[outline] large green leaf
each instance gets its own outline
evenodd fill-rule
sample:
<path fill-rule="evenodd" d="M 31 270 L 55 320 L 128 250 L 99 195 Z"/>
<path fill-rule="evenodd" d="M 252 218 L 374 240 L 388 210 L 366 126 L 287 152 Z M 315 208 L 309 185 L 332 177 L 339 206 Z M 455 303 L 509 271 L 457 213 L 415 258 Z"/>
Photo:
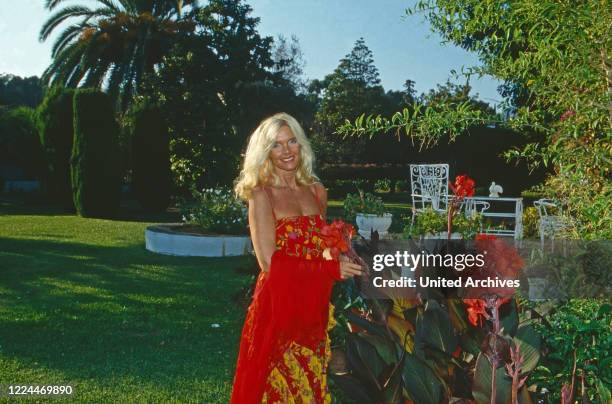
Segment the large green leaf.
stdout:
<path fill-rule="evenodd" d="M 473 397 L 478 404 L 489 404 L 491 400 L 492 365 L 486 356 L 481 353 L 478 357 L 475 370 L 473 386 Z M 511 380 L 506 374 L 504 366 L 496 368 L 496 404 L 511 404 Z"/>
<path fill-rule="evenodd" d="M 417 316 L 415 341 L 434 348 L 450 355 L 457 347 L 458 341 L 447 311 L 441 308 L 439 304 L 433 300 L 429 300 L 424 311 Z"/>
<path fill-rule="evenodd" d="M 375 348 L 362 337 L 357 334 L 349 334 L 347 338 L 347 344 L 346 357 L 352 374 L 365 381 L 375 386 L 379 391 L 383 389 L 380 382 L 380 377 L 386 366 L 384 362 L 378 354 Z"/>
<path fill-rule="evenodd" d="M 376 335 L 362 334 L 358 335 L 374 347 L 379 355 L 387 365 L 392 365 L 398 363 L 399 358 L 396 352 L 395 342 L 391 339 Z"/>
<path fill-rule="evenodd" d="M 387 335 L 385 328 L 381 325 L 376 324 L 363 318 L 356 314 L 351 312 L 350 310 L 346 310 L 344 313 L 348 321 L 360 327 L 368 332 L 372 334 L 383 336 Z"/>
<path fill-rule="evenodd" d="M 440 381 L 431 368 L 420 358 L 413 354 L 406 354 L 403 367 L 402 376 L 406 390 L 415 403 L 429 403 L 436 404 L 441 402 L 443 390 L 443 387 Z"/>
<path fill-rule="evenodd" d="M 518 329 L 516 335 L 513 340 L 515 345 L 519 348 L 520 355 L 523 356 L 524 360 L 522 367 L 522 373 L 531 372 L 538 364 L 540 357 L 541 339 L 534 328 L 531 324 L 522 324 Z"/>
<path fill-rule="evenodd" d="M 477 404 L 491 404 L 491 384 L 493 368 L 490 362 L 485 355 L 481 353 L 478 357 L 475 370 L 472 394 Z M 501 366 L 496 369 L 496 397 L 495 404 L 512 404 L 512 380 L 506 373 L 505 366 Z M 531 404 L 532 400 L 525 386 L 519 390 L 518 400 L 520 404 Z"/>
<path fill-rule="evenodd" d="M 519 320 L 518 316 L 518 312 L 516 302 L 513 298 L 511 301 L 501 306 L 499 310 L 500 320 L 500 325 L 503 330 L 503 334 L 507 335 L 514 336 L 518 327 Z"/>
<path fill-rule="evenodd" d="M 359 404 L 367 404 L 381 402 L 380 394 L 374 387 L 351 375 L 331 375 L 331 378 L 336 385 L 345 393 L 347 397 Z"/>

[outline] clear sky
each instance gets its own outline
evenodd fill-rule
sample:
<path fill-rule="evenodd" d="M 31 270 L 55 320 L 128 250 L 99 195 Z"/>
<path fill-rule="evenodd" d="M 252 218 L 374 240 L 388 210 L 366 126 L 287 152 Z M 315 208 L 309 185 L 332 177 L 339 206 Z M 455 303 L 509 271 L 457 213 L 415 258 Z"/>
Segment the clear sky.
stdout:
<path fill-rule="evenodd" d="M 422 16 L 406 16 L 405 9 L 415 2 L 408 0 L 249 0 L 254 15 L 261 18 L 259 29 L 260 34 L 274 36 L 295 34 L 300 41 L 306 62 L 305 72 L 307 79 L 322 78 L 336 67 L 340 59 L 349 52 L 357 38 L 363 37 L 367 45 L 372 51 L 385 89 L 400 89 L 406 79 L 414 80 L 416 89 L 420 93 L 446 81 L 452 69 L 460 71 L 462 66 L 472 66 L 479 63 L 474 56 L 452 45 L 441 45 L 439 36 L 432 34 Z M 23 76 L 40 75 L 49 63 L 52 38 L 43 44 L 38 41 L 38 32 L 49 13 L 43 8 L 44 0 L 0 0 L 0 74 L 9 73 Z M 471 84 L 480 98 L 490 103 L 495 103 L 501 100 L 496 90 L 498 83 L 489 78 L 472 79 Z M 65 4 L 78 3 L 76 0 Z"/>

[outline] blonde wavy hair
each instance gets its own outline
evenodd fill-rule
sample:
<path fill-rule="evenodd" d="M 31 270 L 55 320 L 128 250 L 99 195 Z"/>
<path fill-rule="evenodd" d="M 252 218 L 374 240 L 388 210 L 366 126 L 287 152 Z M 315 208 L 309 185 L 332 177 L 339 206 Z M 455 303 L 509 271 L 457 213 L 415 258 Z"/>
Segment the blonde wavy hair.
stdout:
<path fill-rule="evenodd" d="M 308 185 L 318 180 L 313 170 L 314 157 L 311 146 L 301 126 L 296 119 L 286 113 L 278 113 L 263 120 L 251 135 L 248 142 L 242 169 L 235 183 L 235 193 L 237 197 L 246 200 L 250 198 L 253 189 L 260 186 L 282 186 L 281 180 L 275 172 L 269 155 L 278 133 L 283 126 L 289 127 L 300 145 L 300 162 L 296 174 L 296 181 L 301 185 Z"/>

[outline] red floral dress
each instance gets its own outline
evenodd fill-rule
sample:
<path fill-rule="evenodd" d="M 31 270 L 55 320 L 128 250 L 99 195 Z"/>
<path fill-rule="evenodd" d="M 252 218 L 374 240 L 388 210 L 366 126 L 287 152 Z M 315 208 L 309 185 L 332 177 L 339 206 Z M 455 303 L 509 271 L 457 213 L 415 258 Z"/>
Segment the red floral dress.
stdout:
<path fill-rule="evenodd" d="M 330 344 L 327 332 L 334 324 L 330 301 L 332 284 L 339 279 L 339 262 L 322 259 L 320 231 L 325 222 L 320 214 L 282 218 L 276 222 L 276 250 L 272 258 L 269 273 L 261 272 L 258 278 L 253 300 L 247 314 L 242 336 L 231 402 L 236 404 L 263 403 L 330 403 L 331 398 L 327 389 L 326 369 L 330 355 Z"/>

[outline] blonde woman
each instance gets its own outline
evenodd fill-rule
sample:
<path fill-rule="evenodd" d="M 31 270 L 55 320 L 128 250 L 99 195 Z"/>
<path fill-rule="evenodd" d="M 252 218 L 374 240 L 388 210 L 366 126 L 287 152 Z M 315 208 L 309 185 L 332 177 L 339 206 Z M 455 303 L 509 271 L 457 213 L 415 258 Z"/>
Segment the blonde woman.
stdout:
<path fill-rule="evenodd" d="M 263 120 L 249 139 L 242 170 L 235 186 L 237 196 L 248 201 L 250 231 L 256 257 L 261 270 L 246 318 L 241 340 L 231 401 L 235 404 L 270 402 L 293 402 L 324 403 L 331 402 L 327 387 L 326 369 L 330 353 L 327 331 L 330 323 L 330 295 L 333 282 L 361 274 L 361 267 L 350 262 L 327 260 L 322 255 L 320 232 L 325 223 L 327 197 L 325 189 L 313 172 L 313 155 L 311 147 L 299 123 L 291 115 L 280 113 Z"/>

